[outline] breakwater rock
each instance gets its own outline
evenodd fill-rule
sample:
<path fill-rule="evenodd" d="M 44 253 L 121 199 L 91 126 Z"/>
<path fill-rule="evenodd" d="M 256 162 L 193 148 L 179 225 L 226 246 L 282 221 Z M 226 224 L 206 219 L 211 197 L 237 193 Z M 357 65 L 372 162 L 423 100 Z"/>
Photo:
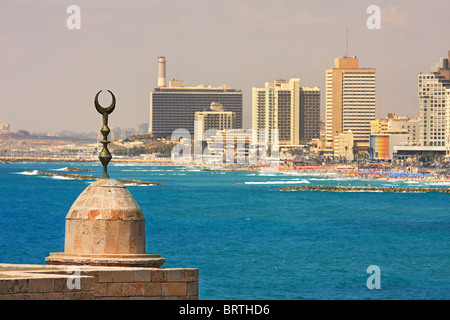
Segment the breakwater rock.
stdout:
<path fill-rule="evenodd" d="M 46 175 L 53 176 L 62 177 L 70 179 L 91 180 L 96 180 L 99 178 L 98 177 L 91 175 L 83 175 L 68 173 L 61 173 L 44 171 L 34 170 L 32 171 L 24 171 L 24 173 L 29 174 Z M 114 179 L 126 185 L 163 185 L 163 184 L 152 182 L 138 180 L 128 179 Z"/>
<path fill-rule="evenodd" d="M 68 168 L 64 168 L 63 171 L 74 172 L 72 171 L 87 172 L 91 172 L 95 171 L 92 169 L 84 168 L 70 167 L 66 167 Z"/>
<path fill-rule="evenodd" d="M 288 187 L 284 187 L 276 189 L 278 191 L 318 191 L 341 192 L 354 192 L 358 191 L 375 192 L 387 192 L 396 193 L 431 192 L 450 193 L 450 188 L 431 188 L 409 187 L 385 187 L 363 186 L 292 186 Z"/>

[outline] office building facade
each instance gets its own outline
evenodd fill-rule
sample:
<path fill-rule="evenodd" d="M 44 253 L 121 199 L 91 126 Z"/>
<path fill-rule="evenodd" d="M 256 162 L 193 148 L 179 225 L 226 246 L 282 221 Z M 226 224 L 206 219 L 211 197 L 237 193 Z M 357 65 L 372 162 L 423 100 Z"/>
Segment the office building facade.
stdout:
<path fill-rule="evenodd" d="M 194 133 L 194 120 L 196 112 L 210 109 L 211 103 L 216 102 L 221 104 L 224 110 L 234 112 L 235 116 L 234 123 L 234 128 L 242 128 L 242 102 L 243 98 L 241 90 L 229 88 L 225 85 L 218 87 L 208 87 L 204 85 L 200 85 L 196 87 L 184 87 L 184 81 L 179 80 L 169 81 L 169 87 L 157 87 L 150 94 L 150 110 L 149 133 L 156 137 L 169 137 L 175 129 L 185 129 L 189 131 L 192 136 Z"/>
<path fill-rule="evenodd" d="M 354 136 L 355 143 L 361 146 L 368 146 L 371 129 L 370 122 L 375 120 L 376 86 L 376 70 L 373 68 L 359 68 L 358 63 L 358 58 L 354 57 L 334 58 L 334 68 L 326 69 L 326 117 L 325 121 L 326 129 L 326 139 L 328 143 L 333 143 L 334 137 L 343 132 L 347 132 L 351 130 Z"/>

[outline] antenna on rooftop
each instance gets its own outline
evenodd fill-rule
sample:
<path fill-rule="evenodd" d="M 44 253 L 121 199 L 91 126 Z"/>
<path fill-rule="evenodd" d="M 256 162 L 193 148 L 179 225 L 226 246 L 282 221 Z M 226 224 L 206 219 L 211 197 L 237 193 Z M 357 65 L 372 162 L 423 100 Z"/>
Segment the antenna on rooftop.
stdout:
<path fill-rule="evenodd" d="M 179 59 L 179 55 L 177 52 L 177 80 L 181 79 L 180 78 L 180 66 Z"/>
<path fill-rule="evenodd" d="M 346 53 L 345 57 L 348 57 L 348 26 L 346 29 Z"/>

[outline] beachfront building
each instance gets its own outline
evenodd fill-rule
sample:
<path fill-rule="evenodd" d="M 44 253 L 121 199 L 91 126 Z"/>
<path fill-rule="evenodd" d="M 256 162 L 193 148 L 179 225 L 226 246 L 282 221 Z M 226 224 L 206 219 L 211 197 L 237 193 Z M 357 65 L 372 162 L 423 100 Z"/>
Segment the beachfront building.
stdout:
<path fill-rule="evenodd" d="M 354 136 L 355 143 L 360 147 L 368 147 L 371 130 L 370 122 L 375 120 L 376 75 L 376 70 L 373 68 L 360 68 L 358 65 L 358 58 L 354 57 L 334 58 L 334 68 L 326 69 L 326 117 L 325 121 L 326 129 L 326 137 L 327 143 L 332 144 L 339 138 L 339 134 L 351 130 Z"/>
<path fill-rule="evenodd" d="M 224 110 L 222 104 L 217 102 L 212 102 L 209 110 L 195 112 L 195 124 L 198 130 L 197 132 L 203 137 L 205 131 L 213 129 L 218 130 L 225 130 L 234 128 L 235 117 L 235 113 L 231 111 Z M 204 140 L 201 137 L 200 140 Z"/>
<path fill-rule="evenodd" d="M 407 141 L 411 140 L 411 136 L 408 132 L 404 131 L 403 132 L 391 133 L 370 134 L 370 143 L 369 152 L 371 159 L 378 160 L 393 160 L 398 150 L 394 147 L 400 146 L 407 145 Z"/>
<path fill-rule="evenodd" d="M 371 130 L 371 134 L 375 134 L 384 133 L 388 131 L 388 120 L 386 119 L 377 119 L 370 122 Z"/>
<path fill-rule="evenodd" d="M 432 146 L 439 147 L 445 150 L 446 138 L 446 106 L 448 105 L 447 98 L 448 90 L 450 90 L 450 77 L 449 58 L 441 58 L 439 62 L 431 68 L 429 73 L 425 74 L 419 74 L 418 79 L 419 112 L 420 116 L 420 135 L 419 139 L 422 146 Z"/>
<path fill-rule="evenodd" d="M 354 151 L 357 149 L 354 149 L 354 135 L 350 129 L 349 131 L 340 133 L 339 135 L 335 137 L 334 142 L 334 158 L 338 159 L 342 159 L 347 161 L 351 161 L 354 160 Z"/>
<path fill-rule="evenodd" d="M 445 159 L 446 161 L 450 161 L 450 89 L 447 89 L 446 92 L 446 129 L 445 142 L 446 154 Z"/>
<path fill-rule="evenodd" d="M 266 141 L 270 143 L 275 139 L 272 135 L 278 129 L 278 140 L 280 145 L 300 145 L 299 125 L 300 109 L 300 79 L 283 80 L 276 80 L 272 82 L 266 82 L 264 88 L 252 88 L 252 128 L 256 133 L 258 141 Z"/>
<path fill-rule="evenodd" d="M 266 141 L 272 144 L 273 138 L 274 130 L 278 130 L 278 139 L 280 147 L 283 146 L 293 147 L 308 143 L 311 140 L 320 136 L 320 88 L 309 88 L 300 86 L 300 79 L 296 78 L 288 80 L 276 80 L 272 82 L 266 82 L 264 88 L 252 88 L 252 129 L 256 132 L 258 141 Z"/>
<path fill-rule="evenodd" d="M 205 139 L 206 151 L 203 152 L 202 159 L 202 163 L 211 163 L 222 164 L 222 163 L 243 165 L 244 164 L 256 164 L 256 157 L 252 158 L 251 151 L 253 138 L 252 134 L 252 130 L 234 129 L 228 129 L 224 130 L 218 130 L 214 135 L 210 136 Z"/>
<path fill-rule="evenodd" d="M 387 113 L 386 118 L 382 119 L 377 119 L 371 122 L 371 135 L 379 134 L 400 133 L 408 133 L 408 139 L 406 143 L 409 145 L 414 145 L 418 144 L 419 138 L 419 133 L 420 123 L 419 118 L 410 118 L 407 116 L 397 115 L 394 113 Z"/>
<path fill-rule="evenodd" d="M 213 102 L 220 103 L 225 111 L 233 112 L 235 115 L 233 122 L 234 128 L 242 128 L 242 100 L 243 96 L 241 90 L 230 88 L 224 84 L 220 87 L 213 87 L 204 85 L 200 85 L 196 87 L 185 87 L 184 81 L 178 80 L 169 81 L 169 87 L 157 87 L 150 94 L 150 110 L 149 133 L 156 137 L 169 137 L 177 129 L 185 129 L 189 131 L 192 136 L 194 133 L 194 120 L 196 112 L 207 110 Z"/>
<path fill-rule="evenodd" d="M 300 137 L 299 139 L 301 144 L 307 144 L 313 140 L 320 137 L 320 99 L 321 95 L 320 92 L 320 88 L 316 87 L 312 88 L 304 87 L 300 87 L 300 103 L 299 126 L 299 131 Z"/>

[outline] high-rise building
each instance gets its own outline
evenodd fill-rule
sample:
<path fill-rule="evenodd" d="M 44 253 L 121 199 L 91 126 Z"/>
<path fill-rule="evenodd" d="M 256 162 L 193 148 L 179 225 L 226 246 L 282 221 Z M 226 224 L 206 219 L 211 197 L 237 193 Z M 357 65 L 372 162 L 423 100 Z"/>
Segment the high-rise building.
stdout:
<path fill-rule="evenodd" d="M 307 144 L 312 140 L 320 137 L 320 88 L 316 87 L 312 88 L 300 87 L 300 144 Z"/>
<path fill-rule="evenodd" d="M 340 133 L 351 131 L 353 133 L 355 143 L 359 146 L 368 146 L 371 129 L 370 122 L 375 120 L 376 82 L 376 70 L 373 68 L 359 68 L 358 63 L 358 58 L 354 57 L 334 58 L 334 68 L 326 69 L 326 139 L 328 143 L 333 143 L 334 137 L 339 136 Z"/>
<path fill-rule="evenodd" d="M 234 129 L 235 112 L 230 111 L 224 111 L 222 104 L 215 102 L 211 103 L 211 104 L 210 110 L 200 111 L 195 112 L 195 124 L 198 125 L 198 130 L 199 134 L 204 135 L 205 131 L 212 129 L 221 130 Z"/>
<path fill-rule="evenodd" d="M 159 137 L 170 137 L 174 130 L 181 129 L 185 129 L 189 131 L 192 136 L 194 133 L 194 118 L 195 112 L 205 110 L 209 108 L 212 102 L 216 102 L 222 104 L 224 110 L 234 112 L 235 116 L 234 128 L 242 128 L 242 94 L 241 90 L 230 88 L 224 84 L 220 87 L 213 87 L 204 85 L 200 85 L 196 87 L 185 87 L 182 80 L 169 81 L 169 87 L 161 86 L 154 89 L 150 94 L 150 118 L 148 131 L 154 136 Z M 158 85 L 163 85 L 162 77 L 158 77 Z M 162 72 L 165 68 L 160 70 L 159 76 L 166 75 Z M 159 62 L 161 67 L 161 60 Z"/>
<path fill-rule="evenodd" d="M 256 131 L 258 142 L 263 140 L 268 143 L 272 143 L 274 130 L 278 130 L 278 140 L 280 146 L 284 145 L 293 146 L 308 142 L 314 138 L 319 137 L 320 133 L 320 88 L 312 88 L 300 87 L 300 79 L 294 78 L 289 80 L 276 80 L 272 82 L 266 82 L 264 88 L 252 88 L 252 129 Z"/>
<path fill-rule="evenodd" d="M 446 108 L 448 91 L 450 90 L 450 79 L 449 58 L 441 58 L 439 62 L 430 69 L 430 73 L 426 74 L 419 74 L 418 79 L 419 110 L 420 124 L 420 134 L 419 141 L 422 146 L 431 146 L 444 147 L 446 144 Z"/>
<path fill-rule="evenodd" d="M 283 80 L 276 80 L 273 82 L 266 82 L 264 88 L 252 88 L 252 129 L 256 130 L 256 134 L 258 141 L 265 141 L 270 144 L 274 139 L 273 135 L 275 131 L 273 130 L 278 130 L 278 140 L 280 145 L 299 145 L 299 122 L 300 112 L 299 108 L 300 98 L 300 79 L 290 79 L 289 81 Z"/>
<path fill-rule="evenodd" d="M 446 136 L 445 141 L 446 155 L 445 157 L 446 161 L 450 161 L 450 90 L 446 90 L 446 129 L 445 134 L 446 132 L 445 138 Z"/>

